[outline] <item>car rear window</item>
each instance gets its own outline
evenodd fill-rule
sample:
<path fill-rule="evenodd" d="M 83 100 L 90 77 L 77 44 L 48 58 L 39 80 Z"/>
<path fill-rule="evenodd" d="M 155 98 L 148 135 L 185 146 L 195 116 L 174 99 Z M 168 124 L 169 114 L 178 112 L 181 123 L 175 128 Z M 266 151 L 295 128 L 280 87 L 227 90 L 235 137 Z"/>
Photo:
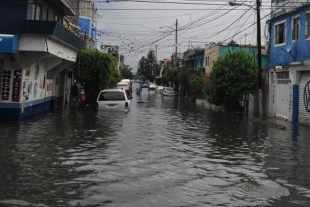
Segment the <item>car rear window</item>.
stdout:
<path fill-rule="evenodd" d="M 128 85 L 126 84 L 119 84 L 116 86 L 121 87 L 128 87 Z"/>
<path fill-rule="evenodd" d="M 99 101 L 125 101 L 126 99 L 124 92 L 116 91 L 104 91 L 106 92 L 101 92 L 101 93 L 99 97 Z"/>

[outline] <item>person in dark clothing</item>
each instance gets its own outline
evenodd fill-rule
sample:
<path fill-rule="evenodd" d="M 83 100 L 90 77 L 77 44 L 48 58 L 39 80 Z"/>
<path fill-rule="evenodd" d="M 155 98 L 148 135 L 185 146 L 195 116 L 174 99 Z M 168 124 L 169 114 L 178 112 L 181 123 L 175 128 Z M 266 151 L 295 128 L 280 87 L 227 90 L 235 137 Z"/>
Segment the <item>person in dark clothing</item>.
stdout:
<path fill-rule="evenodd" d="M 74 83 L 75 84 L 71 86 L 71 90 L 72 104 L 73 106 L 77 106 L 78 98 L 79 94 L 79 90 L 77 85 L 75 81 Z"/>

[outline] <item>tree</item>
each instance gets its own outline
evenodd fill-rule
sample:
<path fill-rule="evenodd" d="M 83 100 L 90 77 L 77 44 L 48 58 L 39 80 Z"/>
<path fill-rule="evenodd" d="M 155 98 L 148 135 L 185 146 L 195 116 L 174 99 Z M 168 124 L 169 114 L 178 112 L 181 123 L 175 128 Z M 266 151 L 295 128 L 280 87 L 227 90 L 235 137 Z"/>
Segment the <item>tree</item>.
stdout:
<path fill-rule="evenodd" d="M 206 96 L 206 85 L 204 79 L 205 81 L 205 68 L 203 67 L 201 67 L 197 69 L 187 69 L 182 76 L 182 74 L 179 76 L 180 82 L 181 80 L 185 91 L 187 92 L 187 96 L 193 100 L 194 101 L 198 98 L 205 98 Z"/>
<path fill-rule="evenodd" d="M 154 81 L 156 76 L 159 75 L 160 71 L 160 68 L 158 64 L 157 63 L 156 56 L 154 50 L 150 50 L 148 53 L 146 59 L 144 56 L 140 59 L 137 72 L 137 75 L 140 75 L 144 77 L 145 79 L 143 80 L 149 80 L 153 82 Z"/>
<path fill-rule="evenodd" d="M 189 95 L 195 102 L 196 98 L 205 98 L 206 94 L 206 84 L 204 82 L 204 76 L 201 76 L 194 74 L 190 76 L 188 80 L 188 91 Z"/>
<path fill-rule="evenodd" d="M 217 59 L 214 63 L 210 77 L 210 87 L 211 85 L 209 101 L 214 104 L 218 105 L 222 105 L 230 111 L 234 111 L 241 110 L 241 107 L 239 103 L 243 98 L 243 96 L 254 92 L 256 84 L 257 73 L 258 71 L 255 63 L 252 56 L 243 51 L 232 52 L 230 50 L 226 55 Z"/>
<path fill-rule="evenodd" d="M 164 81 L 166 82 L 175 84 L 178 80 L 178 75 L 180 71 L 180 68 L 176 67 L 170 67 L 172 68 L 168 68 L 164 70 L 163 75 Z"/>
<path fill-rule="evenodd" d="M 119 77 L 118 73 L 116 69 L 116 59 L 110 54 L 101 53 L 101 52 L 93 50 L 83 50 L 78 53 L 76 63 L 74 67 L 74 76 L 77 81 L 84 84 L 86 94 L 88 103 L 94 103 L 98 94 L 102 89 L 115 87 L 116 83 L 119 81 Z"/>
<path fill-rule="evenodd" d="M 142 56 L 138 64 L 137 75 L 143 75 L 144 71 L 146 67 L 146 58 L 143 56 Z"/>
<path fill-rule="evenodd" d="M 131 70 L 132 70 L 132 68 L 128 68 L 128 66 L 125 67 L 121 69 L 121 75 L 122 79 L 133 79 L 134 76 Z"/>

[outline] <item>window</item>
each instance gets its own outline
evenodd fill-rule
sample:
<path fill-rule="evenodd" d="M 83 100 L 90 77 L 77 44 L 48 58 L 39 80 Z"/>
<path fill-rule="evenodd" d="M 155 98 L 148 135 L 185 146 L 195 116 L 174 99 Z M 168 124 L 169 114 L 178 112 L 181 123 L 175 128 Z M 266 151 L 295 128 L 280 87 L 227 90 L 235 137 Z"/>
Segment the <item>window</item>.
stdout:
<path fill-rule="evenodd" d="M 276 44 L 281 44 L 285 43 L 285 23 L 283 22 L 284 23 L 280 23 L 276 25 L 275 26 L 275 44 L 278 45 Z"/>
<path fill-rule="evenodd" d="M 43 5 L 40 3 L 35 3 L 37 2 L 28 4 L 28 8 L 27 19 L 30 20 L 42 20 L 42 13 Z"/>
<path fill-rule="evenodd" d="M 287 71 L 283 71 L 285 72 L 278 72 L 276 73 L 277 79 L 277 84 L 289 84 L 289 72 Z"/>
<path fill-rule="evenodd" d="M 298 40 L 299 38 L 299 19 L 300 19 L 299 17 L 295 17 L 294 19 L 293 17 L 292 25 L 293 23 L 292 28 L 292 40 Z"/>
<path fill-rule="evenodd" d="M 99 101 L 125 101 L 126 99 L 125 94 L 124 92 L 114 91 L 105 91 L 107 92 L 102 92 L 99 97 Z"/>
<path fill-rule="evenodd" d="M 209 66 L 209 56 L 207 56 L 206 59 L 206 66 Z"/>
<path fill-rule="evenodd" d="M 54 13 L 54 21 L 59 22 L 57 23 L 61 23 L 62 22 L 62 18 L 61 17 L 58 13 Z"/>
<path fill-rule="evenodd" d="M 306 14 L 306 38 L 310 38 L 310 12 Z"/>

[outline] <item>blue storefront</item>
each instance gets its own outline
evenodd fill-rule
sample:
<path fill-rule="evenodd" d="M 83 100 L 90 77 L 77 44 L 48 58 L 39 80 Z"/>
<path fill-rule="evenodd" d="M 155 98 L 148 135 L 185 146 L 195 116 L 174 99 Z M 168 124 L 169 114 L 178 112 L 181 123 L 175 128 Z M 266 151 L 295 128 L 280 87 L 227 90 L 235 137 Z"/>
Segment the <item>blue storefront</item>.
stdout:
<path fill-rule="evenodd" d="M 0 34 L 0 92 L 1 90 L 0 97 L 0 119 L 5 119 L 7 120 L 12 119 L 16 119 L 16 118 L 20 112 L 20 104 L 21 82 L 21 70 L 17 69 L 15 64 L 16 59 L 15 55 L 18 53 L 19 43 L 19 36 L 17 35 Z"/>

